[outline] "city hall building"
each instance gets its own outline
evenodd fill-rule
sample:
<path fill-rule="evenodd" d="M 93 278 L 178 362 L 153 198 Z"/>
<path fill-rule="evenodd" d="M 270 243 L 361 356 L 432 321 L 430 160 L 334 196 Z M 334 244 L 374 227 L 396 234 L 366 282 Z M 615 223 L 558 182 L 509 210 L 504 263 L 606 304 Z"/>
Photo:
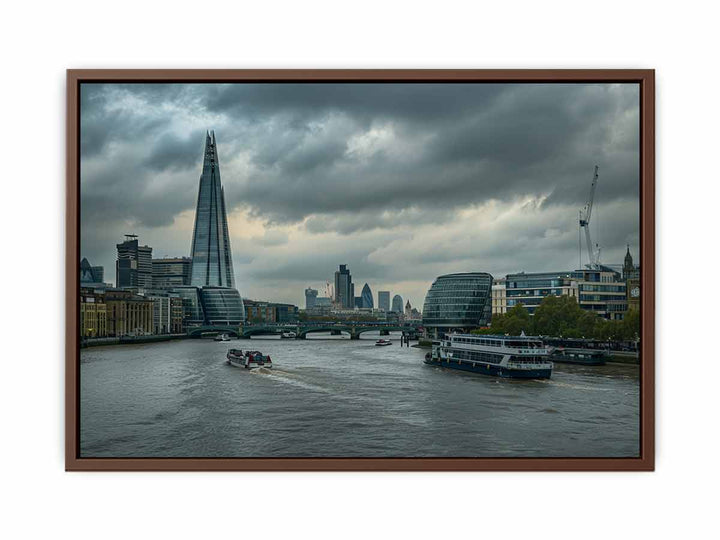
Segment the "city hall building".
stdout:
<path fill-rule="evenodd" d="M 433 283 L 426 296 L 422 316 L 422 323 L 429 335 L 436 336 L 454 331 L 468 331 L 475 328 L 489 326 L 491 321 L 492 307 L 491 295 L 493 278 L 489 273 L 456 273 L 439 276 Z"/>

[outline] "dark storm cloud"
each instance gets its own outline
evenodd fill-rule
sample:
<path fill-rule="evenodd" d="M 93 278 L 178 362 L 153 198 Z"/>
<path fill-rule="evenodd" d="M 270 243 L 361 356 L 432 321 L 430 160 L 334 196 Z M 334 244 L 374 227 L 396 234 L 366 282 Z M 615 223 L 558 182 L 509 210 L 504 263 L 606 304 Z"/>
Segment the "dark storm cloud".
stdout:
<path fill-rule="evenodd" d="M 509 205 L 528 197 L 535 202 L 535 226 L 522 233 L 529 244 L 554 230 L 576 251 L 577 211 L 587 199 L 594 164 L 601 166 L 597 198 L 606 241 L 617 249 L 637 236 L 637 213 L 628 220 L 626 202 L 638 205 L 639 94 L 637 85 L 543 84 L 292 84 L 165 84 L 83 85 L 81 92 L 81 197 L 83 226 L 88 244 L 114 243 L 127 226 L 152 230 L 170 226 L 180 213 L 194 209 L 206 128 L 216 130 L 223 182 L 229 209 L 241 209 L 268 225 L 282 227 L 305 222 L 299 229 L 310 235 L 373 233 L 375 238 L 327 253 L 327 265 L 336 266 L 338 256 L 368 276 L 402 275 L 401 268 L 369 259 L 373 246 L 381 246 L 387 233 L 403 227 L 451 224 L 462 210 L 494 200 Z M 317 273 L 323 257 L 299 257 L 263 263 L 262 257 L 246 257 L 248 276 L 258 279 L 295 271 L 297 280 Z M 520 248 L 508 225 L 490 253 L 495 261 L 512 260 L 504 255 Z M 254 238 L 255 247 L 284 249 L 290 238 L 278 228 Z M 457 253 L 458 263 L 474 260 L 470 254 Z M 435 263 L 429 250 L 418 265 Z M 189 238 L 171 245 L 189 245 Z"/>
<path fill-rule="evenodd" d="M 312 214 L 371 209 L 382 210 L 441 204 L 450 208 L 478 199 L 507 198 L 519 194 L 552 194 L 549 202 L 584 202 L 593 164 L 601 163 L 603 195 L 608 199 L 637 195 L 637 88 L 632 86 L 590 85 L 529 85 L 459 84 L 454 85 L 241 84 L 235 85 L 154 85 L 98 87 L 83 94 L 83 156 L 92 157 L 114 140 L 123 139 L 147 150 L 132 175 L 142 183 L 148 170 L 185 170 L 189 176 L 197 176 L 204 126 L 179 133 L 170 130 L 173 117 L 166 107 L 195 107 L 197 112 L 218 116 L 221 163 L 241 151 L 250 154 L 249 180 L 227 191 L 230 206 L 243 205 L 272 222 L 296 222 Z M 373 128 L 393 130 L 390 138 L 368 154 L 359 157 L 351 153 L 352 141 Z M 130 97 L 139 105 L 136 109 L 112 107 Z M 224 169 L 226 186 L 234 183 L 232 169 Z M 403 145 L 412 145 L 411 155 L 396 155 Z M 183 197 L 178 209 L 188 201 Z"/>

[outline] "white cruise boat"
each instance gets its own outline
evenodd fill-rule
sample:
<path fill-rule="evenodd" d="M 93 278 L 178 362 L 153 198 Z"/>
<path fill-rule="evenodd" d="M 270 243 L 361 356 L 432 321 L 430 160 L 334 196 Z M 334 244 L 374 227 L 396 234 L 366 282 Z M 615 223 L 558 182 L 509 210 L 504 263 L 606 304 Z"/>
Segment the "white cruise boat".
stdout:
<path fill-rule="evenodd" d="M 426 364 L 490 375 L 511 378 L 543 379 L 551 376 L 553 364 L 548 358 L 548 352 L 539 338 L 528 336 L 477 335 L 473 334 L 451 334 L 442 340 L 433 343 L 431 352 L 426 354 L 425 359 Z"/>

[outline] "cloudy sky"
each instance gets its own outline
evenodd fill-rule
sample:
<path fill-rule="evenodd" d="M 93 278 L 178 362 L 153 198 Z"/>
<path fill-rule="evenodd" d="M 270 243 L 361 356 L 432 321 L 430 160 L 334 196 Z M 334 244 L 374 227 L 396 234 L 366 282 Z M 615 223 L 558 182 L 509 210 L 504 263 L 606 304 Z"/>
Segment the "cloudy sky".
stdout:
<path fill-rule="evenodd" d="M 578 268 L 578 212 L 588 197 L 594 164 L 601 168 L 590 232 L 602 248 L 601 263 L 621 264 L 627 243 L 638 262 L 639 222 L 639 86 L 625 84 L 274 84 L 84 84 L 81 89 L 81 255 L 105 269 L 105 281 L 114 281 L 115 244 L 127 233 L 139 234 L 141 243 L 152 246 L 155 257 L 189 255 L 205 131 L 215 130 L 227 207 L 237 285 L 244 297 L 304 304 L 303 288 L 311 285 L 323 294 L 339 263 L 348 263 L 359 294 L 363 284 L 368 281 L 377 301 L 377 290 L 391 290 L 421 309 L 425 294 L 435 277 L 448 272 L 487 271 L 500 278 L 509 272 L 567 270 Z M 588 260 L 583 238 L 583 265 Z"/>

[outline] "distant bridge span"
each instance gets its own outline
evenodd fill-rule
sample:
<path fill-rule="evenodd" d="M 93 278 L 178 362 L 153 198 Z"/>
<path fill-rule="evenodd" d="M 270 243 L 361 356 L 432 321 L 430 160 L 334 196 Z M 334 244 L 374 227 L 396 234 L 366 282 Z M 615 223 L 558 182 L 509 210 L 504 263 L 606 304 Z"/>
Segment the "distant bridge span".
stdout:
<path fill-rule="evenodd" d="M 399 324 L 374 323 L 360 322 L 356 324 L 348 323 L 311 323 L 298 323 L 250 325 L 243 327 L 242 331 L 239 337 L 244 338 L 249 338 L 254 335 L 276 335 L 285 332 L 296 332 L 296 339 L 306 339 L 307 335 L 311 333 L 330 332 L 342 332 L 350 335 L 350 339 L 358 339 L 362 333 L 378 331 L 383 332 L 399 331 L 406 333 L 416 333 L 421 323 Z"/>
<path fill-rule="evenodd" d="M 241 337 L 241 330 L 239 326 L 217 325 L 206 325 L 204 326 L 193 327 L 188 329 L 187 334 L 191 337 L 200 337 L 204 334 L 210 334 L 214 333 L 231 335 L 237 337 Z"/>

